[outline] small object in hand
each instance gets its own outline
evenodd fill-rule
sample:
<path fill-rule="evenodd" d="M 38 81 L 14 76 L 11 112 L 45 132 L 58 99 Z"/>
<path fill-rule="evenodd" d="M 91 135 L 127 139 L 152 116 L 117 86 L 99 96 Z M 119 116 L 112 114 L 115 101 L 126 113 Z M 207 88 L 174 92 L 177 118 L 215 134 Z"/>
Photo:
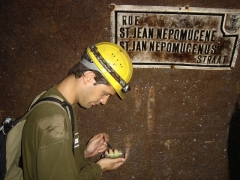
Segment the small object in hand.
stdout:
<path fill-rule="evenodd" d="M 104 154 L 100 157 L 103 158 L 112 158 L 110 159 L 119 158 L 125 158 L 125 153 L 121 152 L 116 152 L 118 153 L 114 153 Z"/>

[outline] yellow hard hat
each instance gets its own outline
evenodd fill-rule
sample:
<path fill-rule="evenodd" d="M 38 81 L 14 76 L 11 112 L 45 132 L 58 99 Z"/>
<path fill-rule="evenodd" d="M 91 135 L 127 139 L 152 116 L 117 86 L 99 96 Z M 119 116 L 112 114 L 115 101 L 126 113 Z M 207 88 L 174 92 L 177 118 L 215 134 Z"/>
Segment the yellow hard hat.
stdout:
<path fill-rule="evenodd" d="M 124 98 L 122 92 L 126 92 L 131 89 L 130 88 L 129 84 L 128 84 L 132 76 L 133 70 L 133 68 L 131 60 L 129 56 L 125 50 L 120 46 L 116 44 L 108 42 L 102 42 L 95 45 L 93 45 L 87 48 L 87 54 L 93 62 L 94 63 L 91 63 L 85 59 L 82 60 L 82 64 L 83 64 L 89 68 L 92 69 L 99 71 L 106 79 L 116 91 L 122 100 Z"/>

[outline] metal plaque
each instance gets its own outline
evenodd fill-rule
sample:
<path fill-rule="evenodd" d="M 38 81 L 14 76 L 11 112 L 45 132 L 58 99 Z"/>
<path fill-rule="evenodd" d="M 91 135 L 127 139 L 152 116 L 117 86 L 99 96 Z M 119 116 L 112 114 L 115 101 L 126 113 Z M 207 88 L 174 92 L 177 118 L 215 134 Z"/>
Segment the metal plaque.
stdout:
<path fill-rule="evenodd" d="M 120 5 L 111 4 L 111 41 L 118 44 L 126 50 L 130 56 L 135 67 L 150 67 L 173 68 L 196 69 L 213 69 L 220 70 L 234 68 L 238 53 L 240 29 L 240 10 L 232 9 L 220 9 L 188 7 L 146 6 Z"/>

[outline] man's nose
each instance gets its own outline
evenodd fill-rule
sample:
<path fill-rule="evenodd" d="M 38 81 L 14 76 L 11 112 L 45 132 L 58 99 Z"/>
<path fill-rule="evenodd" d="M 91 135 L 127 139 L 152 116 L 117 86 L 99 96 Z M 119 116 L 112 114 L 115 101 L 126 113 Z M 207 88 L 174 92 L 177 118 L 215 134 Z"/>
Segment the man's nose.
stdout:
<path fill-rule="evenodd" d="M 109 96 L 103 96 L 105 97 L 101 98 L 100 103 L 101 101 L 101 104 L 105 105 L 107 103 Z"/>

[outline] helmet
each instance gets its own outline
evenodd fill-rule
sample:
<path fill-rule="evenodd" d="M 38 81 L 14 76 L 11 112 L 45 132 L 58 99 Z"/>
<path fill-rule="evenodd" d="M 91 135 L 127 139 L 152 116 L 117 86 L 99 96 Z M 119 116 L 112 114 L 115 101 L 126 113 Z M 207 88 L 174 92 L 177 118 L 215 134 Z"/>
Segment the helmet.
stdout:
<path fill-rule="evenodd" d="M 132 76 L 133 68 L 132 63 L 130 58 L 124 49 L 118 45 L 113 43 L 107 42 L 102 42 L 95 45 L 93 45 L 87 48 L 87 50 L 86 54 L 88 58 L 84 57 L 83 58 L 81 62 L 82 64 L 91 69 L 99 71 L 111 85 L 116 91 L 122 100 L 124 97 L 122 92 L 126 92 L 131 89 L 130 88 L 129 84 L 128 84 Z M 91 60 L 89 61 L 89 57 Z"/>

